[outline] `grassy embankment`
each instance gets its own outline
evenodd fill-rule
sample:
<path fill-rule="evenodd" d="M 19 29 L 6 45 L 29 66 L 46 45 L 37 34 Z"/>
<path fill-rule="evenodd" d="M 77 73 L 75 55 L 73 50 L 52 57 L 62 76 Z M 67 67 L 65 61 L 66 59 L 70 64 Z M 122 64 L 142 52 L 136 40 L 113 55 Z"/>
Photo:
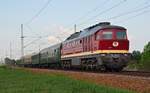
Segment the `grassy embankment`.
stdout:
<path fill-rule="evenodd" d="M 105 87 L 105 86 L 92 83 L 80 81 L 81 80 L 76 80 L 63 75 L 58 74 L 48 75 L 38 74 L 27 71 L 22 69 L 23 70 L 16 70 L 6 67 L 0 67 L 0 93 L 136 93 L 134 92 L 120 89 L 116 89 L 109 87 Z"/>

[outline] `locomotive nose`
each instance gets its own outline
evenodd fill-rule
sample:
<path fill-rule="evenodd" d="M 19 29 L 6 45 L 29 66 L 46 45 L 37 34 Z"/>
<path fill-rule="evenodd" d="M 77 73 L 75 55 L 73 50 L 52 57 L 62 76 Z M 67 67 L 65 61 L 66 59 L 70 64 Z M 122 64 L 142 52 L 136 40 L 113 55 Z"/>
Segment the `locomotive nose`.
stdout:
<path fill-rule="evenodd" d="M 115 62 L 119 62 L 119 58 L 113 58 L 114 63 Z"/>
<path fill-rule="evenodd" d="M 112 54 L 112 58 L 114 62 L 119 62 L 119 58 L 121 57 L 117 54 Z"/>

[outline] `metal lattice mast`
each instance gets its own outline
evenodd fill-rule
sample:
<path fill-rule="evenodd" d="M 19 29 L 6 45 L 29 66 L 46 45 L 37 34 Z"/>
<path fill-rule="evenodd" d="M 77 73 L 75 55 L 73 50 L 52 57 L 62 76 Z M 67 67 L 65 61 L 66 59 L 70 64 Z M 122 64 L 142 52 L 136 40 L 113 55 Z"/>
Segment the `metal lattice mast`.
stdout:
<path fill-rule="evenodd" d="M 24 42 L 23 29 L 23 24 L 21 24 L 21 58 L 22 64 L 24 61 L 24 57 L 23 59 L 24 55 Z"/>

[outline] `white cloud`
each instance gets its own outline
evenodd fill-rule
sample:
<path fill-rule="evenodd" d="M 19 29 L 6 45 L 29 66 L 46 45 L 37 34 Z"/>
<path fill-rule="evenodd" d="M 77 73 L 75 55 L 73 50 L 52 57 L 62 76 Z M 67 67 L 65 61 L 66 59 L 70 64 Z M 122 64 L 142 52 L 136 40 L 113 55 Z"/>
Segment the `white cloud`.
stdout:
<path fill-rule="evenodd" d="M 50 32 L 51 30 L 51 28 L 47 26 L 46 25 L 42 31 L 43 32 Z"/>
<path fill-rule="evenodd" d="M 60 26 L 56 24 L 52 24 L 49 28 L 48 26 L 44 28 L 44 31 L 49 32 L 53 34 L 60 34 L 61 33 L 69 35 L 73 33 L 73 31 L 63 27 L 64 26 Z"/>
<path fill-rule="evenodd" d="M 47 40 L 48 39 L 50 41 L 56 42 L 60 42 L 59 38 L 58 38 L 55 36 L 48 36 Z"/>
<path fill-rule="evenodd" d="M 132 35 L 128 35 L 128 38 L 131 42 L 131 40 L 135 40 L 135 36 Z"/>
<path fill-rule="evenodd" d="M 73 33 L 74 32 L 70 30 L 63 27 L 64 26 L 59 26 L 59 30 L 64 33 L 69 35 Z"/>
<path fill-rule="evenodd" d="M 69 35 L 73 33 L 73 31 L 63 27 L 64 26 L 60 26 L 56 24 L 51 24 L 53 25 L 44 27 L 43 32 L 48 32 L 52 34 L 56 34 L 61 33 Z"/>
<path fill-rule="evenodd" d="M 55 28 L 57 27 L 57 24 L 52 24 L 52 27 Z"/>
<path fill-rule="evenodd" d="M 73 31 L 63 27 L 64 26 L 60 26 L 56 24 L 52 24 L 52 25 L 48 27 L 48 26 L 45 27 L 42 32 L 46 32 L 45 33 L 48 37 L 49 38 L 45 38 L 50 41 L 54 40 L 59 42 L 64 40 L 73 33 Z"/>

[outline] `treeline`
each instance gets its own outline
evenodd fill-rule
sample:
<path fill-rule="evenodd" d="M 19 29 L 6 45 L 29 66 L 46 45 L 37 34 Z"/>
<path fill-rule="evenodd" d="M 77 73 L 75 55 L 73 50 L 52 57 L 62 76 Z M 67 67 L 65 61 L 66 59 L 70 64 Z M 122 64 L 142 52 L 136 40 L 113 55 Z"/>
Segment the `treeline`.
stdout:
<path fill-rule="evenodd" d="M 7 57 L 5 59 L 5 64 L 9 66 L 19 66 L 21 62 L 19 61 L 21 60 L 17 60 L 11 59 Z"/>
<path fill-rule="evenodd" d="M 16 61 L 13 59 L 11 59 L 7 57 L 5 59 L 5 64 L 10 65 L 8 66 L 12 66 L 16 64 Z"/>
<path fill-rule="evenodd" d="M 134 50 L 131 54 L 131 64 L 129 66 L 132 68 L 136 68 L 137 70 L 150 71 L 150 42 L 147 42 L 149 43 L 145 46 L 144 47 L 143 51 L 141 52 L 137 50 Z"/>

